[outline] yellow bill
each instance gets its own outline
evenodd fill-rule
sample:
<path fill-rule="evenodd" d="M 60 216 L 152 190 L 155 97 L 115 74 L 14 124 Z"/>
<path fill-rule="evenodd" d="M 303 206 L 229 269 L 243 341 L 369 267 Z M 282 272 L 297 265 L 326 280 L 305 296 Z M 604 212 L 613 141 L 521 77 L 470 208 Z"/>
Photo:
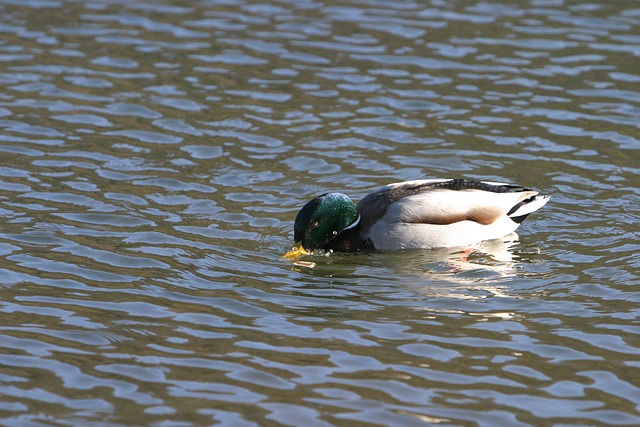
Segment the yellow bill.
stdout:
<path fill-rule="evenodd" d="M 296 259 L 304 255 L 310 255 L 310 253 L 305 250 L 302 246 L 302 242 L 297 242 L 291 250 L 283 255 L 284 258 L 291 259 Z"/>

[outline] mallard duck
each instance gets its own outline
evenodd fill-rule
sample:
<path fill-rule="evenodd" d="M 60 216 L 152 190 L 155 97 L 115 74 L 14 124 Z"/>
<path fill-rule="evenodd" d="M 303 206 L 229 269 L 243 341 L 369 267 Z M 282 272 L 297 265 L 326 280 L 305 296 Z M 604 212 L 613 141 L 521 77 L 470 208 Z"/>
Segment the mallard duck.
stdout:
<path fill-rule="evenodd" d="M 513 232 L 526 217 L 546 204 L 550 196 L 542 196 L 530 189 L 512 184 L 463 179 L 431 179 L 409 181 L 390 184 L 372 192 L 355 205 L 348 196 L 341 193 L 326 193 L 308 202 L 297 214 L 294 226 L 295 247 L 283 256 L 287 258 L 296 258 L 319 250 L 340 252 L 377 251 L 383 252 L 408 249 L 464 246 L 504 236 Z"/>

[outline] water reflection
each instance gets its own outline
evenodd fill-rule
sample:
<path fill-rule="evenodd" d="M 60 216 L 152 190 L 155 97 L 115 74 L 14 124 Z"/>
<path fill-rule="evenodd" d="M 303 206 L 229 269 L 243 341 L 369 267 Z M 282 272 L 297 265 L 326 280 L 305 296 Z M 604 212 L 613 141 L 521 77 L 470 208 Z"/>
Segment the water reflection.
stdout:
<path fill-rule="evenodd" d="M 351 280 L 358 280 L 367 277 L 367 284 L 374 285 L 378 280 L 385 287 L 389 287 L 389 278 L 393 278 L 394 283 L 421 298 L 458 298 L 471 300 L 495 297 L 520 297 L 510 292 L 514 281 L 518 279 L 523 263 L 535 262 L 535 256 L 540 249 L 532 245 L 525 246 L 520 242 L 517 234 L 513 233 L 503 238 L 482 242 L 472 247 L 409 251 L 397 253 L 375 254 L 330 254 L 309 256 L 304 259 L 316 264 L 312 267 L 292 265 L 292 270 L 300 274 L 300 277 L 331 278 L 333 285 L 349 285 Z"/>

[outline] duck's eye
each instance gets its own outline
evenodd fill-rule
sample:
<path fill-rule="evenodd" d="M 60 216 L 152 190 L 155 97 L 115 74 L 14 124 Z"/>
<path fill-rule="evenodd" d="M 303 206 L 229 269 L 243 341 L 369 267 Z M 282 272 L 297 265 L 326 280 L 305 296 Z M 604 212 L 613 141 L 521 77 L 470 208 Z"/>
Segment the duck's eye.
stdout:
<path fill-rule="evenodd" d="M 338 232 L 334 230 L 332 233 L 335 237 L 338 233 Z"/>

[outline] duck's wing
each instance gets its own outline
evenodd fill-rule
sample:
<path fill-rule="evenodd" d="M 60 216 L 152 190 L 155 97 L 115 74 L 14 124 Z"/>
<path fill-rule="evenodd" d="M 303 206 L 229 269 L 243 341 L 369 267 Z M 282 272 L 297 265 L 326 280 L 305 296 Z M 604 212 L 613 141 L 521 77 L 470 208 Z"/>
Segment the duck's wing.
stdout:
<path fill-rule="evenodd" d="M 403 182 L 389 185 L 369 194 L 356 206 L 361 214 L 362 228 L 364 233 L 378 221 L 400 223 L 445 225 L 463 221 L 470 221 L 487 226 L 506 216 L 519 223 L 529 214 L 543 206 L 548 201 L 548 196 L 538 196 L 537 192 L 524 187 L 510 184 L 461 179 L 452 179 L 448 180 L 424 180 Z"/>

